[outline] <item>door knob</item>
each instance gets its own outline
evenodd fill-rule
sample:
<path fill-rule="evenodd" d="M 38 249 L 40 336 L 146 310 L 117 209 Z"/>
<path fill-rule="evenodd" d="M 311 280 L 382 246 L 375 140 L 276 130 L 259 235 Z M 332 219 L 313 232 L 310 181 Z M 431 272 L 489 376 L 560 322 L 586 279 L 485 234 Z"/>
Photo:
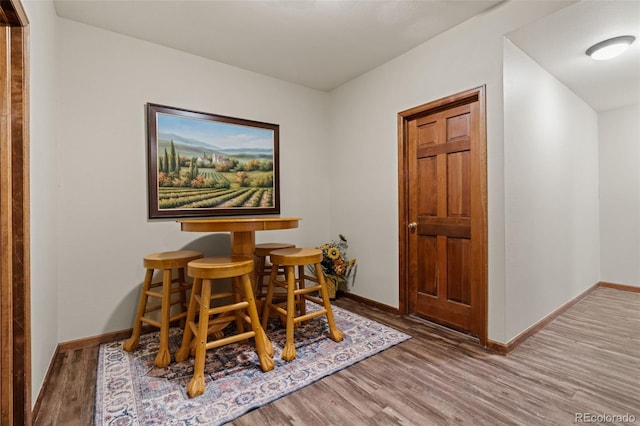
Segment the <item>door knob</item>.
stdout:
<path fill-rule="evenodd" d="M 412 231 L 413 231 L 418 228 L 416 227 L 418 226 L 417 222 L 412 222 L 408 224 L 408 229 Z"/>

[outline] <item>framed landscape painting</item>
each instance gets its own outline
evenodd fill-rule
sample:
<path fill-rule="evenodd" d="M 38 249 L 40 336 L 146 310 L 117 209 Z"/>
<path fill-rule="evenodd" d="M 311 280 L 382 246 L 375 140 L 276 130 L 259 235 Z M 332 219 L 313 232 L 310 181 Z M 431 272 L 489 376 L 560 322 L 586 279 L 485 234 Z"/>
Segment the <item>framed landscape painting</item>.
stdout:
<path fill-rule="evenodd" d="M 279 168 L 278 159 L 279 129 L 278 125 L 182 109 L 149 103 L 147 107 L 148 171 L 149 219 L 267 214 L 280 214 L 279 197 Z"/>

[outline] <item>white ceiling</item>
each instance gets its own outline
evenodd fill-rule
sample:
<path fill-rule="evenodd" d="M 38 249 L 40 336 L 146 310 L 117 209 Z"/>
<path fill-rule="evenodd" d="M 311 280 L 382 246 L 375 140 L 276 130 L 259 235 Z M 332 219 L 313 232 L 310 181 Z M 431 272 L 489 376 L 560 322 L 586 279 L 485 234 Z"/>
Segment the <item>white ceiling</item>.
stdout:
<path fill-rule="evenodd" d="M 185 1 L 175 0 L 111 1 L 89 0 L 55 0 L 54 5 L 59 16 L 131 36 L 316 89 L 328 91 L 392 59 L 444 31 L 501 2 L 476 0 L 416 1 L 378 0 L 374 1 L 304 0 L 221 1 L 217 0 Z"/>
<path fill-rule="evenodd" d="M 514 32 L 507 36 L 510 40 L 597 111 L 603 111 L 640 102 L 640 1 L 600 1 L 589 0 L 571 5 Z M 585 51 L 594 44 L 607 39 L 622 35 L 633 35 L 637 39 L 623 55 L 608 61 L 596 61 L 585 55 Z"/>
<path fill-rule="evenodd" d="M 55 0 L 56 13 L 60 16 L 131 36 L 316 89 L 328 91 L 363 73 L 401 54 L 492 6 L 500 1 L 314 1 L 306 0 L 284 1 L 181 1 L 151 0 L 143 1 Z"/>
<path fill-rule="evenodd" d="M 226 0 L 187 1 L 183 0 L 53 0 L 59 16 L 187 52 L 312 88 L 329 91 L 407 51 L 440 33 L 497 5 L 502 1 L 469 0 L 373 0 L 367 1 L 323 0 Z M 577 3 L 563 1 L 563 9 L 508 36 L 513 42 L 598 111 L 640 102 L 640 40 L 635 41 L 632 51 L 609 63 L 597 63 L 583 54 L 591 44 L 616 35 L 631 34 L 640 39 L 640 0 L 590 0 Z"/>

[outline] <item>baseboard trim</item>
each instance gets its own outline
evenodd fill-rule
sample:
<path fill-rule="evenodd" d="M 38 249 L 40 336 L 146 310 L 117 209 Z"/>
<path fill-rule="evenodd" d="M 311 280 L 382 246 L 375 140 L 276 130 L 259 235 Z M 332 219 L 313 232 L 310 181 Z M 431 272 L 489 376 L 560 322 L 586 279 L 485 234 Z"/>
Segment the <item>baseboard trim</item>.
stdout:
<path fill-rule="evenodd" d="M 95 346 L 102 344 L 124 339 L 129 338 L 132 333 L 132 328 L 123 330 L 103 334 L 59 343 L 57 348 L 62 352 Z M 156 331 L 157 327 L 147 326 L 143 326 L 141 330 L 141 334 L 145 334 L 151 332 Z"/>
<path fill-rule="evenodd" d="M 47 392 L 52 379 L 52 372 L 55 364 L 60 356 L 66 352 L 88 347 L 96 346 L 101 344 L 126 338 L 131 336 L 132 329 L 128 329 L 105 334 L 58 343 L 48 367 L 45 377 L 32 410 L 32 419 L 36 420 L 40 409 L 43 397 Z M 152 327 L 147 328 L 143 327 L 143 332 L 147 332 L 154 331 Z"/>
<path fill-rule="evenodd" d="M 63 342 L 58 343 L 55 350 L 43 382 L 32 410 L 32 419 L 36 420 L 40 409 L 43 397 L 46 393 L 52 378 L 52 374 L 53 368 L 59 356 L 66 352 L 88 347 L 97 346 L 101 344 L 124 339 L 130 337 L 132 332 L 132 328 L 130 329 L 107 333 L 100 335 Z M 151 326 L 143 326 L 141 332 L 142 335 L 158 329 Z"/>
<path fill-rule="evenodd" d="M 505 356 L 512 350 L 514 349 L 508 349 L 508 344 L 498 342 L 488 339 L 485 348 L 490 351 L 500 355 L 505 355 Z"/>
<path fill-rule="evenodd" d="M 640 293 L 640 287 L 616 283 L 604 282 L 600 281 L 537 323 L 527 329 L 506 344 L 489 340 L 487 342 L 487 348 L 498 353 L 507 354 L 552 321 L 558 316 L 570 308 L 591 292 L 598 287 L 604 287 L 620 290 Z M 132 329 L 129 329 L 117 331 L 95 336 L 68 341 L 59 343 L 54 354 L 53 360 L 55 361 L 56 356 L 61 352 L 98 345 L 131 337 Z M 399 309 L 352 293 L 344 292 L 342 296 L 366 305 L 392 314 L 399 315 Z M 149 333 L 157 329 L 148 325 L 142 328 L 141 334 Z M 51 363 L 47 375 L 53 364 Z"/>
<path fill-rule="evenodd" d="M 376 308 L 382 311 L 397 315 L 399 315 L 399 309 L 361 296 L 346 292 L 340 296 L 359 302 L 370 307 Z"/>
<path fill-rule="evenodd" d="M 598 283 L 600 287 L 611 288 L 619 290 L 640 293 L 640 287 L 623 284 L 607 282 L 602 282 L 602 281 Z"/>
<path fill-rule="evenodd" d="M 63 342 L 59 343 L 58 347 L 62 353 L 63 352 L 89 347 L 126 338 L 131 336 L 131 329 L 127 330 L 123 330 L 85 338 Z"/>
<path fill-rule="evenodd" d="M 577 296 L 560 307 L 538 322 L 534 324 L 506 343 L 502 343 L 488 340 L 486 345 L 487 349 L 502 355 L 506 355 L 512 351 L 525 341 L 538 332 L 560 315 L 572 307 L 602 284 L 598 282 Z"/>
<path fill-rule="evenodd" d="M 58 344 L 55 350 L 49 365 L 35 403 L 32 409 L 32 419 L 35 425 L 42 402 L 43 395 L 45 395 L 51 382 L 53 373 L 53 368 L 58 357 L 60 353 L 60 345 Z"/>
<path fill-rule="evenodd" d="M 130 337 L 132 332 L 132 328 L 117 331 L 95 336 L 62 342 L 57 345 L 53 360 L 54 360 L 58 353 L 89 347 L 124 339 Z M 399 309 L 360 296 L 345 292 L 340 295 L 343 297 L 348 298 L 380 310 L 394 314 L 399 315 Z M 143 326 L 140 334 L 145 334 L 157 330 L 157 328 L 150 326 Z"/>

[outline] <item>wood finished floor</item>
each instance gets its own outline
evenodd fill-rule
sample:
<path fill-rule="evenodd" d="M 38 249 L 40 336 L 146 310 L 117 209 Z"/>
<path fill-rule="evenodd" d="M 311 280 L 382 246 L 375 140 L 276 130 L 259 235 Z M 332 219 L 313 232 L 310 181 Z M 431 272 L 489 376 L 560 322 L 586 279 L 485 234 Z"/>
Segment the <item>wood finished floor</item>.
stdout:
<path fill-rule="evenodd" d="M 585 298 L 507 356 L 486 352 L 468 337 L 416 319 L 398 317 L 343 298 L 335 304 L 410 334 L 413 338 L 239 418 L 230 424 L 237 426 L 274 425 L 442 425 L 459 424 L 482 425 L 570 425 L 575 423 L 575 413 L 582 413 L 635 416 L 635 425 L 640 425 L 640 294 L 607 288 L 597 288 Z M 97 346 L 60 354 L 55 361 L 47 393 L 34 425 L 91 425 L 93 419 Z"/>

